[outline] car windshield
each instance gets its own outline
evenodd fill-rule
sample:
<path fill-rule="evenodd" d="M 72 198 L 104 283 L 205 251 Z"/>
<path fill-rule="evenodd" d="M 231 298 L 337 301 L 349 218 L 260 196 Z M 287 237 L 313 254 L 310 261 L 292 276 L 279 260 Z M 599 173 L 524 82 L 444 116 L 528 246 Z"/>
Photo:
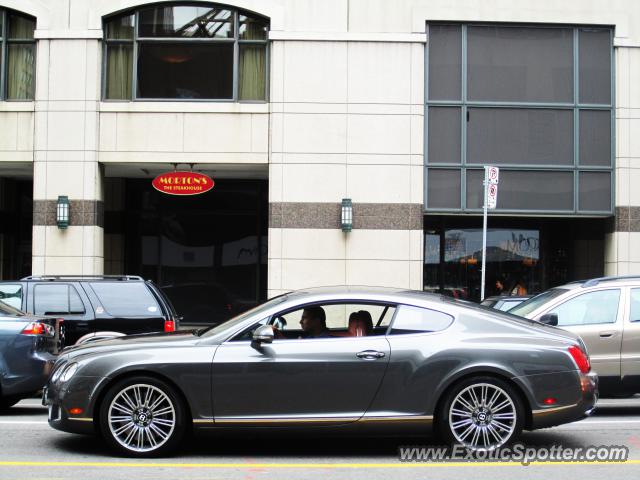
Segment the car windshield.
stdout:
<path fill-rule="evenodd" d="M 516 315 L 524 317 L 547 302 L 563 294 L 568 290 L 560 288 L 555 288 L 546 291 L 524 302 L 509 310 L 510 314 Z"/>
<path fill-rule="evenodd" d="M 253 308 L 229 320 L 218 325 L 198 330 L 198 335 L 203 336 L 212 336 L 231 328 L 241 323 L 246 319 L 254 315 L 258 315 L 260 312 L 265 311 L 278 304 L 284 302 L 287 298 L 289 294 L 284 294 L 273 298 L 264 303 Z"/>
<path fill-rule="evenodd" d="M 1 301 L 0 302 L 0 314 L 4 315 L 15 316 L 23 316 L 26 314 L 25 313 Z"/>

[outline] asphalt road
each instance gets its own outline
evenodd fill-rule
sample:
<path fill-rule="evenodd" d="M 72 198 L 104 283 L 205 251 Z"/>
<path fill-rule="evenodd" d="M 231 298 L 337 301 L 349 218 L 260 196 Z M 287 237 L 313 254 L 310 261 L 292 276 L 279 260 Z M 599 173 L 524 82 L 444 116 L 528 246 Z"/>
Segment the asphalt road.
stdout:
<path fill-rule="evenodd" d="M 640 475 L 640 395 L 630 399 L 600 400 L 595 416 L 573 424 L 523 434 L 522 441 L 528 447 L 541 447 L 554 444 L 566 447 L 581 447 L 607 445 L 620 445 L 629 447 L 629 461 L 613 463 L 583 462 L 577 463 L 535 462 L 526 467 L 516 462 L 484 462 L 472 463 L 456 461 L 410 463 L 398 461 L 398 448 L 404 444 L 434 446 L 430 439 L 322 438 L 222 438 L 199 436 L 185 442 L 181 451 L 170 459 L 134 460 L 114 457 L 99 439 L 63 433 L 51 429 L 46 422 L 46 412 L 37 399 L 27 399 L 0 416 L 0 480 L 66 479 L 75 480 L 147 479 L 294 480 L 361 479 L 484 479 L 491 480 L 520 478 L 543 479 L 637 479 Z"/>

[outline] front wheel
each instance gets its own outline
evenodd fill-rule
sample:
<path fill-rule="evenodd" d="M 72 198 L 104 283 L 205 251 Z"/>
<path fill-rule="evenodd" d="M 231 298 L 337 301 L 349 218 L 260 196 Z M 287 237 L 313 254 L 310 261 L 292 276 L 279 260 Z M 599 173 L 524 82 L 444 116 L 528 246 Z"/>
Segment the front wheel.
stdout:
<path fill-rule="evenodd" d="M 476 377 L 466 380 L 455 386 L 446 396 L 442 410 L 440 409 L 438 421 L 445 439 L 451 444 L 460 444 L 471 450 L 478 451 L 490 451 L 512 442 L 522 431 L 524 416 L 524 409 L 519 396 L 512 386 L 501 380 L 491 377 Z"/>
<path fill-rule="evenodd" d="M 111 447 L 127 456 L 146 457 L 163 455 L 176 448 L 186 430 L 186 418 L 185 409 L 174 389 L 161 380 L 149 377 L 134 377 L 119 382 L 109 389 L 100 407 L 100 426 L 102 434 Z"/>

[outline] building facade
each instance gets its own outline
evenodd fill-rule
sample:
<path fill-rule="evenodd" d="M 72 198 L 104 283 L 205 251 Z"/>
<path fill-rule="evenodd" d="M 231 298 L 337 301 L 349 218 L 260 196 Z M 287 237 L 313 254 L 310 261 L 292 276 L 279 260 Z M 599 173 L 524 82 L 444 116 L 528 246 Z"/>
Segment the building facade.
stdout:
<path fill-rule="evenodd" d="M 229 0 L 224 3 L 126 0 L 0 0 L 1 83 L 0 93 L 0 279 L 33 274 L 141 274 L 168 288 L 190 292 L 197 285 L 249 304 L 291 289 L 320 285 L 379 285 L 439 291 L 470 299 L 479 298 L 482 168 L 487 163 L 501 167 L 497 209 L 490 215 L 487 261 L 488 294 L 500 280 L 507 290 L 521 283 L 531 293 L 577 278 L 640 272 L 640 109 L 640 5 L 632 0 L 555 1 L 539 0 Z M 217 184 L 211 192 L 194 197 L 171 197 L 152 190 L 152 178 L 173 169 L 207 173 Z M 353 201 L 353 230 L 345 234 L 340 227 L 340 203 L 345 197 Z M 64 230 L 56 224 L 56 206 L 61 195 L 70 199 L 70 223 Z"/>

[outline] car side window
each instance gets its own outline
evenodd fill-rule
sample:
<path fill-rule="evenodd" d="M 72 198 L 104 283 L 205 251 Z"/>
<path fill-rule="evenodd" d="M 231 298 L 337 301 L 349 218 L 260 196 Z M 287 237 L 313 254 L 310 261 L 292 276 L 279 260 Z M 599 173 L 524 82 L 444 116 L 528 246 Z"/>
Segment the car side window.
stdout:
<path fill-rule="evenodd" d="M 43 284 L 34 286 L 34 313 L 38 315 L 57 314 L 81 314 L 85 313 L 84 305 L 77 291 L 73 285 L 63 284 Z"/>
<path fill-rule="evenodd" d="M 630 321 L 635 322 L 640 322 L 640 288 L 631 288 L 630 305 Z"/>
<path fill-rule="evenodd" d="M 22 286 L 19 284 L 2 284 L 0 287 L 0 300 L 14 308 L 21 309 L 22 303 Z"/>
<path fill-rule="evenodd" d="M 620 289 L 610 289 L 586 293 L 572 298 L 563 303 L 548 313 L 554 313 L 558 315 L 558 326 L 584 325 L 599 324 L 611 324 L 616 322 L 620 295 Z"/>
<path fill-rule="evenodd" d="M 352 302 L 336 303 L 331 302 L 305 305 L 295 309 L 281 312 L 272 316 L 267 323 L 274 327 L 275 335 L 275 340 L 356 337 L 384 335 L 395 312 L 395 306 L 391 305 Z M 247 333 L 239 335 L 233 340 L 248 340 Z M 304 327 L 302 321 L 303 317 L 306 318 Z M 253 327 L 258 326 L 264 322 L 261 321 Z M 252 332 L 255 328 L 248 329 Z M 324 321 L 319 317 L 323 317 Z"/>
<path fill-rule="evenodd" d="M 454 317 L 448 314 L 438 311 L 430 309 L 412 306 L 403 305 L 399 307 L 390 331 L 390 335 L 435 332 L 443 330 L 450 326 L 454 322 Z"/>

